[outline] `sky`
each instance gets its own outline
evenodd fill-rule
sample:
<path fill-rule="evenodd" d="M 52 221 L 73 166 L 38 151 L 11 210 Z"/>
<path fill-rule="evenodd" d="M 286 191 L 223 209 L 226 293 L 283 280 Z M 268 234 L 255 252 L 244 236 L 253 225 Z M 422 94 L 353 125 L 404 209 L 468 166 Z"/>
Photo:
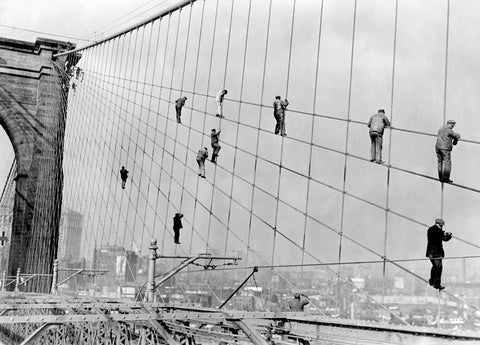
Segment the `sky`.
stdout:
<path fill-rule="evenodd" d="M 212 96 L 225 85 L 229 92 L 225 108 L 228 118 L 263 130 L 257 138 L 256 130 L 227 121 L 221 125 L 223 146 L 219 165 L 252 183 L 275 195 L 279 184 L 278 170 L 266 161 L 278 162 L 283 144 L 282 164 L 293 171 L 307 174 L 310 167 L 312 177 L 338 189 L 344 188 L 351 196 L 344 197 L 319 183 L 312 183 L 306 199 L 307 180 L 282 170 L 280 198 L 299 208 L 300 213 L 280 204 L 278 219 L 275 214 L 275 200 L 258 190 L 253 197 L 249 184 L 237 178 L 232 182 L 222 169 L 207 167 L 218 185 L 246 205 L 254 198 L 255 211 L 270 224 L 279 222 L 277 227 L 297 243 L 303 241 L 303 211 L 334 229 L 343 228 L 348 237 L 378 252 L 383 252 L 385 223 L 389 230 L 387 249 L 392 258 L 423 257 L 426 243 L 425 226 L 412 223 L 391 213 L 386 220 L 384 211 L 368 203 L 377 204 L 429 226 L 442 213 L 441 186 L 437 181 L 402 172 L 401 168 L 436 178 L 435 135 L 446 119 L 453 118 L 463 139 L 454 150 L 452 180 L 463 186 L 480 190 L 480 166 L 475 157 L 479 157 L 480 102 L 476 96 L 480 90 L 480 47 L 472 42 L 478 42 L 480 29 L 480 5 L 477 1 L 451 0 L 447 55 L 446 25 L 447 1 L 429 0 L 400 0 L 395 46 L 395 0 L 359 0 L 357 6 L 353 61 L 351 65 L 354 0 L 325 0 L 320 33 L 320 1 L 297 0 L 293 36 L 290 40 L 293 1 L 274 1 L 262 96 L 268 1 L 254 1 L 248 39 L 248 51 L 244 51 L 247 17 L 247 1 L 236 1 L 228 64 L 225 68 L 230 1 L 221 1 L 215 45 L 211 46 L 215 1 L 207 0 L 198 62 L 200 71 L 194 85 L 196 41 L 192 38 L 187 49 L 180 43 L 178 56 L 173 56 L 173 39 L 165 44 L 165 22 L 160 30 L 160 50 L 166 54 L 154 62 L 150 56 L 133 75 L 127 87 L 137 90 L 139 81 L 151 78 L 154 85 L 161 84 Z M 124 232 L 121 244 L 132 244 L 135 239 L 126 232 L 126 228 L 147 227 L 156 231 L 159 226 L 147 204 L 158 204 L 162 219 L 169 219 L 174 210 L 150 194 L 156 188 L 170 195 L 175 208 L 183 202 L 182 211 L 201 233 L 192 235 L 190 249 L 201 243 L 201 238 L 210 236 L 225 239 L 221 224 L 179 190 L 162 169 L 161 163 L 180 173 L 183 167 L 152 153 L 153 159 L 145 159 L 145 152 L 153 151 L 152 133 L 141 123 L 99 106 L 87 112 L 105 126 L 83 127 L 97 123 L 79 120 L 92 90 L 112 90 L 113 95 L 148 102 L 149 98 L 119 88 L 118 78 L 132 71 L 113 68 L 110 60 L 96 67 L 99 51 L 93 50 L 85 53 L 80 64 L 86 71 L 86 79 L 70 103 L 79 118 L 71 117 L 71 128 L 85 128 L 84 133 L 97 134 L 84 142 L 90 149 L 104 140 L 110 144 L 91 158 L 99 168 L 83 178 L 85 200 L 119 201 L 100 211 L 87 202 L 75 204 L 98 217 L 102 221 L 89 221 L 88 227 L 101 229 L 108 222 L 108 231 Z M 53 9 L 33 11 L 24 25 L 16 3 L 2 2 L 0 21 L 34 29 L 89 38 L 93 31 L 132 9 L 127 3 L 87 2 L 78 11 L 61 1 Z M 480 244 L 478 235 L 480 195 L 456 186 L 444 186 L 443 214 L 447 230 L 464 239 Z M 370 146 L 366 121 L 378 108 L 384 108 L 395 130 L 384 135 L 384 160 L 399 168 L 391 170 L 387 189 L 387 168 L 368 163 Z M 325 262 L 338 260 L 338 235 L 309 220 L 306 225 L 306 249 Z M 203 116 L 216 112 L 212 99 L 197 95 L 186 105 L 197 109 L 184 118 L 194 128 L 203 132 L 220 125 L 214 116 Z M 208 137 L 165 122 L 165 129 L 179 137 L 177 142 L 163 138 L 168 148 L 178 150 L 178 156 L 195 165 L 191 152 L 179 144 L 189 142 L 193 150 L 208 142 Z M 190 191 L 199 191 L 199 200 L 217 210 L 220 220 L 229 220 L 228 199 L 214 198 L 208 183 L 201 183 L 188 171 L 185 187 Z M 271 133 L 274 124 L 269 107 L 277 94 L 290 100 L 287 122 L 288 137 L 283 142 Z M 255 217 L 253 224 L 254 249 L 270 255 L 273 246 L 268 227 Z M 134 183 L 126 196 L 121 190 L 110 191 L 96 181 L 101 180 L 115 187 L 117 168 L 123 164 L 129 165 Z M 298 250 L 279 235 L 274 260 L 278 263 L 299 262 Z M 341 260 L 370 260 L 378 257 L 350 241 L 344 241 Z M 312 124 L 308 114 L 313 113 L 352 120 L 347 129 L 346 122 L 322 117 L 316 118 L 312 142 L 331 151 L 314 146 L 310 160 L 309 146 L 292 139 L 310 140 Z M 122 141 L 111 135 L 109 124 L 124 121 L 137 136 L 123 137 Z M 239 231 L 249 228 L 247 212 L 234 205 L 232 228 Z M 447 252 L 462 255 L 475 255 L 479 250 L 455 240 L 447 245 Z M 235 162 L 234 144 L 251 153 L 258 149 L 258 175 L 252 174 L 256 162 L 240 151 Z M 198 39 L 201 12 L 197 2 L 194 6 L 192 37 Z M 180 94 L 154 88 L 145 92 L 172 100 Z M 67 168 L 66 187 L 72 194 L 79 191 L 68 172 L 79 168 L 73 165 Z M 187 30 L 184 12 L 177 42 L 185 43 Z M 156 125 L 157 119 L 132 108 L 131 114 Z M 365 159 L 348 158 L 345 171 L 345 157 L 330 150 L 344 151 L 346 146 L 349 154 Z M 161 78 L 151 68 L 167 60 Z M 118 211 L 127 219 L 118 227 L 108 219 L 119 218 Z M 127 37 L 148 37 L 151 27 Z M 184 81 L 181 68 L 184 49 L 187 61 Z M 157 106 L 165 113 L 173 111 L 165 101 Z M 34 1 L 22 3 L 29 11 L 39 5 Z M 144 252 L 149 240 L 142 235 L 139 245 Z M 68 28 L 56 27 L 66 17 L 70 18 Z M 75 141 L 66 145 L 74 157 Z M 89 237 L 86 246 L 92 247 L 97 238 Z M 445 268 L 447 274 L 453 275 L 452 265 Z M 243 56 L 246 66 L 242 85 Z M 238 99 L 251 103 L 238 106 Z M 129 210 L 132 199 L 137 211 Z M 156 183 L 142 184 L 151 177 Z M 112 93 L 101 96 L 111 101 Z M 171 21 L 178 24 L 178 16 L 174 15 Z M 340 215 L 344 203 L 345 215 Z M 147 105 L 151 110 L 158 104 Z"/>

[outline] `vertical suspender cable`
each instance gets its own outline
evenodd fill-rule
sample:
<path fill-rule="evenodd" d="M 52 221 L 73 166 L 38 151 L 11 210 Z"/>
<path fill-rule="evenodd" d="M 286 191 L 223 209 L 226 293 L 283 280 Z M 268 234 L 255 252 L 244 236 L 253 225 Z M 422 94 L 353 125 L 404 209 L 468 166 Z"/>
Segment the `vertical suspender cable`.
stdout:
<path fill-rule="evenodd" d="M 215 45 L 215 38 L 217 26 L 218 12 L 218 8 L 219 0 L 216 0 L 215 11 L 213 27 L 212 40 L 210 54 L 209 66 L 208 73 L 206 94 L 208 95 L 210 90 L 211 76 L 212 65 L 214 49 Z M 203 115 L 202 143 L 202 147 L 204 146 L 205 132 L 207 112 L 207 108 L 209 99 L 206 96 L 205 101 L 205 105 Z M 209 238 L 211 219 L 211 207 L 210 205 L 209 214 L 209 221 L 207 229 L 207 233 L 206 246 L 205 250 L 208 254 L 209 250 Z M 198 197 L 198 187 L 201 179 L 198 175 L 197 182 L 196 201 Z M 213 181 L 212 192 L 212 198 L 213 196 L 214 187 L 215 179 L 215 175 L 212 181 Z"/>
<path fill-rule="evenodd" d="M 312 121 L 310 137 L 309 160 L 308 169 L 307 190 L 306 194 L 307 196 L 305 209 L 304 224 L 303 234 L 301 266 L 300 279 L 303 283 L 303 268 L 305 253 L 306 236 L 308 219 L 309 201 L 310 197 L 311 173 L 313 150 L 313 142 L 315 127 L 315 118 L 316 102 L 318 83 L 319 64 L 320 54 L 321 39 L 322 35 L 323 13 L 323 7 L 325 1 L 321 0 L 320 9 L 319 27 L 318 34 L 318 38 L 316 60 L 315 75 L 312 110 Z"/>
<path fill-rule="evenodd" d="M 386 259 L 387 253 L 388 231 L 389 210 L 390 200 L 390 188 L 391 166 L 391 151 L 393 131 L 390 131 L 388 153 L 387 175 L 386 184 L 386 198 L 385 213 L 384 236 L 384 240 L 383 265 L 382 269 L 383 271 L 382 294 L 382 305 L 384 302 L 385 291 L 386 283 Z M 396 56 L 397 35 L 398 27 L 398 0 L 396 0 L 395 3 L 394 34 L 393 50 L 392 73 L 391 86 L 390 105 L 391 123 L 393 123 L 394 95 L 395 78 Z"/>
<path fill-rule="evenodd" d="M 202 37 L 203 31 L 203 25 L 205 9 L 205 0 L 202 3 L 202 10 L 200 23 L 198 43 L 196 59 L 196 63 L 192 94 L 192 109 L 189 124 L 189 139 L 187 145 L 189 147 L 191 131 L 191 127 L 193 112 L 193 107 L 196 91 L 196 83 L 198 75 L 198 64 Z M 192 221 L 192 231 L 190 235 L 189 251 L 187 252 L 192 253 L 193 235 L 195 228 L 195 222 L 198 197 L 198 184 L 199 182 L 197 177 L 195 194 L 194 201 L 194 207 Z M 186 169 L 187 165 L 186 164 L 184 173 L 186 174 Z M 189 277 L 187 273 L 187 282 Z M 203 143 L 203 137 L 202 140 Z"/>
<path fill-rule="evenodd" d="M 176 123 L 175 128 L 174 146 L 172 153 L 172 162 L 170 171 L 170 175 L 168 191 L 167 198 L 167 204 L 165 212 L 165 218 L 164 231 L 167 232 L 167 226 L 169 218 L 173 218 L 169 216 L 170 204 L 170 200 L 172 184 L 173 176 L 175 161 L 175 156 L 177 144 L 178 128 L 178 123 Z M 179 33 L 181 18 L 182 9 L 179 9 L 178 16 L 175 41 L 173 55 L 173 62 L 171 68 L 171 76 L 169 88 L 169 92 L 167 110 L 167 117 L 166 121 L 168 122 L 169 118 L 168 117 L 170 105 L 171 104 L 172 90 L 174 78 L 176 61 L 176 57 L 178 42 Z M 162 244 L 162 251 L 163 253 L 165 243 L 165 235 Z M 176 251 L 176 245 L 175 248 Z"/>
<path fill-rule="evenodd" d="M 271 18 L 272 4 L 272 0 L 270 0 L 269 5 L 269 9 L 267 22 L 266 37 L 264 58 L 263 67 L 262 83 L 261 90 L 260 103 L 262 103 L 264 95 L 265 89 L 266 67 L 267 63 L 267 58 L 269 41 Z M 245 265 L 247 265 L 249 261 L 250 244 L 251 234 L 253 215 L 253 211 L 255 192 L 255 188 L 253 188 L 250 206 L 249 222 L 247 242 L 246 255 Z M 255 155 L 254 171 L 253 186 L 256 182 L 258 159 L 259 144 L 261 130 L 260 130 L 262 110 L 262 106 L 259 109 L 259 114 L 257 138 L 257 143 Z"/>
<path fill-rule="evenodd" d="M 243 94 L 244 78 L 245 74 L 246 62 L 246 57 L 248 45 L 249 31 L 250 27 L 251 5 L 251 0 L 249 0 L 247 21 L 246 28 L 245 41 L 245 45 L 243 57 L 242 74 L 240 87 L 239 104 L 238 113 L 239 111 L 239 117 L 237 123 L 237 130 L 236 135 L 235 146 L 236 148 L 238 144 L 238 140 L 239 132 L 238 127 L 240 124 L 241 109 Z M 227 219 L 224 251 L 224 255 L 227 255 L 228 247 L 228 243 L 230 230 L 230 226 L 232 203 L 232 198 L 229 198 L 229 202 Z M 232 0 L 231 16 L 230 20 L 229 37 L 229 46 L 230 44 L 230 39 L 231 29 L 233 18 L 232 19 L 234 4 L 235 0 Z M 237 150 L 235 149 L 234 153 L 232 173 L 236 172 L 235 171 Z M 234 180 L 234 176 L 232 176 L 230 187 L 230 196 L 234 195 L 233 194 Z M 222 287 L 225 283 L 225 272 L 222 272 Z M 223 288 L 220 293 L 220 297 L 223 298 Z M 226 72 L 227 66 L 226 64 L 224 75 L 226 79 Z M 252 194 L 254 188 L 252 186 Z M 225 78 L 224 83 L 225 85 Z M 248 247 L 247 250 L 248 253 Z"/>
<path fill-rule="evenodd" d="M 443 99 L 444 97 L 443 112 L 443 120 L 442 125 L 444 125 L 446 121 L 446 112 L 447 98 L 448 76 L 448 64 L 449 42 L 450 20 L 450 0 L 447 0 L 446 26 L 445 52 L 445 58 L 444 81 L 444 92 Z M 441 204 L 440 217 L 443 217 L 444 209 L 444 184 L 442 181 L 441 186 Z"/>
<path fill-rule="evenodd" d="M 350 71 L 349 82 L 348 105 L 347 116 L 346 133 L 345 150 L 344 167 L 343 178 L 343 188 L 341 214 L 340 235 L 339 242 L 338 261 L 339 263 L 337 277 L 337 303 L 339 302 L 340 296 L 340 286 L 341 266 L 340 264 L 342 256 L 342 241 L 344 226 L 344 218 L 345 204 L 346 188 L 347 170 L 348 154 L 349 132 L 350 121 L 351 99 L 352 87 L 353 65 L 354 56 L 355 38 L 356 25 L 357 5 L 357 0 L 355 0 L 354 6 L 353 21 L 352 37 L 351 54 Z"/>
<path fill-rule="evenodd" d="M 142 82 L 143 86 L 141 93 L 140 103 L 138 112 L 139 120 L 137 131 L 137 136 L 135 146 L 135 152 L 134 156 L 136 160 L 139 146 L 140 138 L 141 123 L 144 112 L 144 101 L 146 84 L 150 59 L 151 46 L 153 27 L 153 21 L 143 27 L 141 46 L 140 50 L 143 51 L 144 45 L 144 35 L 146 30 L 148 30 L 148 25 L 150 25 L 147 52 L 145 58 L 145 74 Z M 135 214 L 132 231 L 132 239 L 130 242 L 130 249 L 131 251 L 137 237 L 136 231 L 137 217 L 139 217 L 139 211 L 137 207 L 139 203 L 140 193 L 141 195 L 142 180 L 144 173 L 144 161 L 145 147 L 147 140 L 148 129 L 145 129 L 145 133 L 141 134 L 145 137 L 143 147 L 140 148 L 143 153 L 141 156 L 141 163 L 139 164 L 140 170 L 137 176 L 139 175 L 138 190 L 136 204 L 134 205 L 135 209 Z M 145 218 L 148 199 L 148 194 L 145 199 L 145 207 L 144 216 L 140 218 L 142 229 L 140 238 L 143 239 L 145 229 L 147 228 Z M 139 72 L 142 60 L 140 53 L 139 60 Z M 140 82 L 138 79 L 141 75 L 137 75 L 137 86 Z M 147 119 L 150 115 L 149 109 L 148 110 Z M 137 94 L 137 88 L 136 86 L 135 94 Z M 135 103 L 133 113 L 135 114 Z"/>
<path fill-rule="evenodd" d="M 281 149 L 279 165 L 278 183 L 277 187 L 276 202 L 275 217 L 273 233 L 273 246 L 272 250 L 271 263 L 273 267 L 275 255 L 276 240 L 278 224 L 278 217 L 279 201 L 281 188 L 282 166 L 284 150 L 284 146 L 285 136 L 282 136 L 281 141 Z M 296 0 L 294 0 L 293 5 L 291 24 L 290 31 L 289 50 L 288 63 L 286 83 L 285 98 L 288 98 L 289 84 L 291 64 L 292 47 L 293 39 L 293 33 L 295 18 Z M 269 299 L 270 301 L 272 290 L 272 279 L 270 279 L 269 286 Z M 284 114 L 284 127 L 286 120 L 286 114 Z M 273 275 L 273 268 L 271 272 Z"/>
<path fill-rule="evenodd" d="M 227 45 L 227 50 L 226 54 L 222 88 L 223 89 L 225 88 L 226 78 L 227 69 L 229 60 L 230 44 L 232 24 L 233 16 L 234 0 L 232 0 L 231 8 L 230 12 L 229 25 Z M 209 218 L 207 238 L 207 253 L 208 249 L 210 237 L 210 233 L 211 221 L 213 212 L 213 202 L 215 195 L 215 186 L 217 171 L 217 166 L 218 165 L 214 164 L 214 172 L 213 176 L 211 197 L 209 209 Z M 232 172 L 236 171 L 235 170 L 236 150 L 235 150 L 233 162 L 233 167 Z M 219 129 L 221 130 L 222 117 L 220 118 Z M 237 126 L 237 139 L 238 137 L 239 126 Z M 212 46 L 212 61 L 213 59 L 213 44 Z M 239 105 L 239 119 L 241 114 Z M 229 201 L 229 205 L 231 205 L 231 198 Z M 216 32 L 216 29 L 214 29 L 214 36 Z M 213 155 L 213 146 L 212 148 L 212 157 Z M 227 227 L 227 235 L 228 233 L 228 225 Z M 217 7 L 218 5 L 218 0 L 217 1 Z"/>
<path fill-rule="evenodd" d="M 129 95 L 128 102 L 132 103 L 132 112 L 130 115 L 130 122 L 128 138 L 127 157 L 130 156 L 131 144 L 136 146 L 136 143 L 132 143 L 132 133 L 134 128 L 135 112 L 136 100 L 138 85 L 138 76 L 140 71 L 141 53 L 141 46 L 143 42 L 145 28 L 142 26 L 137 29 L 133 53 L 133 62 L 131 72 L 129 87 Z M 131 162 L 132 168 L 130 172 L 131 186 L 128 191 L 128 203 L 126 217 L 126 222 L 121 246 L 124 247 L 125 245 L 127 230 L 129 226 L 128 222 L 129 218 L 130 210 L 132 207 L 134 212 L 136 213 L 136 204 L 133 203 L 132 194 L 135 187 L 137 190 L 137 196 L 140 192 L 140 185 L 141 173 L 133 175 L 136 171 L 136 158 L 134 154 Z M 138 38 L 141 29 L 140 48 L 138 48 L 139 53 L 138 60 L 138 68 L 134 77 L 133 72 L 135 66 Z M 135 89 L 132 90 L 132 82 L 135 82 Z M 127 103 L 126 116 L 127 117 L 129 107 Z M 136 182 L 137 176 L 139 176 L 139 183 Z M 131 97 L 133 91 L 133 101 L 130 100 L 132 96 Z M 134 228 L 134 224 L 131 225 L 132 229 Z"/>
<path fill-rule="evenodd" d="M 157 39 L 155 44 L 155 48 L 153 68 L 152 74 L 151 93 L 149 98 L 148 113 L 147 124 L 150 124 L 150 116 L 152 112 L 151 108 L 154 90 L 154 85 L 155 77 L 157 69 L 157 62 L 159 41 L 160 35 L 161 19 L 159 19 L 152 23 L 152 33 L 154 28 L 153 24 L 158 21 L 158 26 Z M 151 182 L 151 178 L 153 166 L 153 162 L 150 165 L 150 170 L 148 174 L 150 178 L 147 189 L 147 204 L 145 207 L 145 211 L 144 218 L 146 218 L 147 214 L 146 212 L 148 207 L 148 197 L 150 194 L 150 188 L 152 184 Z M 153 161 L 153 151 L 155 150 L 155 140 L 157 132 L 157 128 L 155 128 L 153 143 L 152 156 Z M 142 231 L 140 243 L 140 248 L 143 248 L 144 232 Z M 153 223 L 155 224 L 156 219 L 157 215 L 157 211 L 155 207 L 154 211 L 154 218 Z M 153 225 L 152 232 L 154 233 L 155 229 L 155 225 Z M 158 121 L 158 115 L 157 117 L 157 123 Z M 148 140 L 148 137 L 145 139 Z"/>

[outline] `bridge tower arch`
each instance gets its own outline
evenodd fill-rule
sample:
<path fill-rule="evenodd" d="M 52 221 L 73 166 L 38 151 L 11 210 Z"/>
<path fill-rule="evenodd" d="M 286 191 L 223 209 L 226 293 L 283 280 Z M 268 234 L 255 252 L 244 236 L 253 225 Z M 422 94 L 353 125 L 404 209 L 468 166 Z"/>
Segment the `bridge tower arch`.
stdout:
<path fill-rule="evenodd" d="M 62 164 L 67 92 L 62 84 L 62 70 L 57 66 L 64 66 L 64 58 L 54 59 L 53 54 L 73 48 L 72 43 L 40 38 L 33 43 L 9 39 L 0 38 L 0 124 L 4 129 L 12 144 L 17 164 L 16 183 L 9 257 L 7 275 L 13 276 L 18 268 L 25 274 L 39 274 L 36 278 L 30 280 L 24 290 L 39 292 L 48 292 L 50 288 L 52 268 L 57 251 L 63 182 Z"/>

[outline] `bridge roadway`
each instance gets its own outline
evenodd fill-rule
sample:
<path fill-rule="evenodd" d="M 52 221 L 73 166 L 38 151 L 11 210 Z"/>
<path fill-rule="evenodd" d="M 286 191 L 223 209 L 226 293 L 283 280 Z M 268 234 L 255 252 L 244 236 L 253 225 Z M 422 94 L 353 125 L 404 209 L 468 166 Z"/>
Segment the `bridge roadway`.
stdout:
<path fill-rule="evenodd" d="M 347 344 L 421 344 L 425 345 L 460 344 L 480 344 L 480 333 L 467 331 L 456 331 L 422 327 L 404 326 L 314 316 L 303 313 L 286 312 L 282 313 L 262 312 L 227 311 L 209 308 L 199 308 L 186 305 L 103 300 L 99 299 L 24 293 L 2 292 L 0 296 L 0 343 L 5 344 L 129 344 L 141 345 L 156 344 L 181 345 L 210 344 L 252 344 L 257 345 L 282 344 L 320 345 Z"/>

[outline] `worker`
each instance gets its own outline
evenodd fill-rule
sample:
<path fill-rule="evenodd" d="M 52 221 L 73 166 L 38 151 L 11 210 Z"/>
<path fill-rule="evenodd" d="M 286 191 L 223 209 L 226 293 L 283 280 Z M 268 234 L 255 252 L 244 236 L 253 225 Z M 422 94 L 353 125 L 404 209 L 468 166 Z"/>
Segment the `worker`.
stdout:
<path fill-rule="evenodd" d="M 370 161 L 379 164 L 383 163 L 382 160 L 382 147 L 384 128 L 387 127 L 387 128 L 391 127 L 391 123 L 385 115 L 384 109 L 379 109 L 377 113 L 371 116 L 367 124 L 369 128 L 369 133 L 371 141 L 371 157 Z"/>
<path fill-rule="evenodd" d="M 215 164 L 216 164 L 216 159 L 221 148 L 221 147 L 219 144 L 219 136 L 221 132 L 221 130 L 216 131 L 216 129 L 212 129 L 211 132 L 211 145 L 213 150 L 212 155 L 211 162 Z"/>
<path fill-rule="evenodd" d="M 456 122 L 453 120 L 448 120 L 446 125 L 439 129 L 437 137 L 436 147 L 435 148 L 438 161 L 438 176 L 440 182 L 449 183 L 454 182 L 450 179 L 451 167 L 451 153 L 453 146 L 457 144 L 460 138 L 460 134 L 453 131 L 453 127 L 455 126 Z"/>
<path fill-rule="evenodd" d="M 218 92 L 216 96 L 215 101 L 217 105 L 217 112 L 216 116 L 221 118 L 225 117 L 223 115 L 223 102 L 225 95 L 229 92 L 225 89 L 223 89 Z"/>
<path fill-rule="evenodd" d="M 181 114 L 182 108 L 185 104 L 185 102 L 187 99 L 187 97 L 179 97 L 175 102 L 176 116 L 177 122 L 181 124 Z"/>
<path fill-rule="evenodd" d="M 304 311 L 304 307 L 310 303 L 309 299 L 306 295 L 298 293 L 294 293 L 294 299 L 289 302 L 289 307 L 291 311 L 296 312 L 302 312 Z"/>
<path fill-rule="evenodd" d="M 282 136 L 286 136 L 285 129 L 285 113 L 286 109 L 289 104 L 288 100 L 286 98 L 283 102 L 281 99 L 281 96 L 276 96 L 273 105 L 274 113 L 274 117 L 276 121 L 275 132 L 275 134 L 279 134 Z"/>
<path fill-rule="evenodd" d="M 179 239 L 180 233 L 180 229 L 183 228 L 181 218 L 183 218 L 183 214 L 181 213 L 175 213 L 175 215 L 173 219 L 174 240 L 175 245 L 176 244 L 180 244 Z"/>
<path fill-rule="evenodd" d="M 120 175 L 122 182 L 122 189 L 125 189 L 125 184 L 127 180 L 129 171 L 128 173 L 124 166 L 123 165 L 120 171 Z"/>
<path fill-rule="evenodd" d="M 197 163 L 199 167 L 198 175 L 203 178 L 205 178 L 205 161 L 208 157 L 208 150 L 205 146 L 204 148 L 199 150 L 196 159 Z"/>
<path fill-rule="evenodd" d="M 445 223 L 444 219 L 439 218 L 435 220 L 435 224 L 428 229 L 427 234 L 427 238 L 428 242 L 427 246 L 426 255 L 430 260 L 432 264 L 431 272 L 430 276 L 429 283 L 432 286 L 436 289 L 441 290 L 445 288 L 441 284 L 442 264 L 442 260 L 444 257 L 443 241 L 449 241 L 452 237 L 452 233 L 443 231 L 443 226 Z"/>

